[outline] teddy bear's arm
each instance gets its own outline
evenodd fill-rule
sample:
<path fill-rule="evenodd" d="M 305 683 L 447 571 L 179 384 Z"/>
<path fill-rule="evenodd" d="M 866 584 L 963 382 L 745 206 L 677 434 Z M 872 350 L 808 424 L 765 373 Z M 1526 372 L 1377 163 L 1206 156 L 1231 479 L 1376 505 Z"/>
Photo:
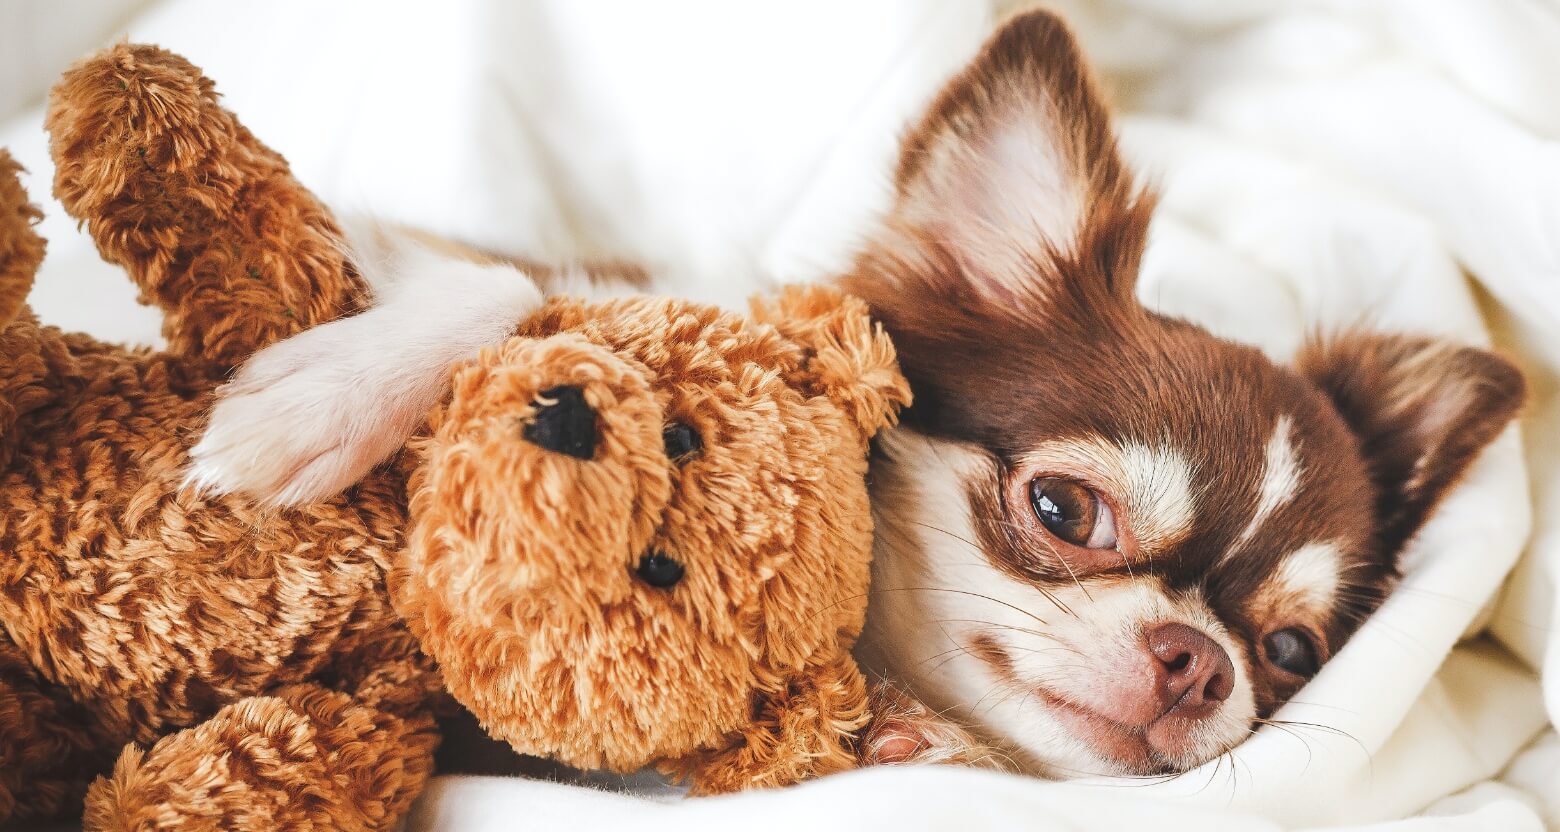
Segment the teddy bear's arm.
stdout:
<path fill-rule="evenodd" d="M 52 92 L 46 121 L 56 168 L 55 191 L 69 213 L 85 224 L 105 258 L 125 267 L 146 302 L 162 308 L 168 348 L 178 354 L 205 358 L 223 367 L 235 366 L 258 349 L 315 325 L 357 310 L 365 295 L 360 281 L 345 259 L 333 217 L 292 175 L 284 159 L 262 144 L 218 103 L 213 84 L 183 58 L 152 46 L 119 44 L 70 68 Z"/>
<path fill-rule="evenodd" d="M 147 751 L 133 745 L 124 749 L 110 774 L 95 781 L 87 793 L 83 827 L 88 830 L 144 830 L 167 828 L 217 831 L 235 829 L 378 831 L 393 829 L 431 776 L 438 737 L 431 704 L 439 679 L 422 656 L 386 659 L 382 649 L 369 649 L 336 664 L 349 668 L 360 662 L 364 675 L 349 682 L 350 693 L 317 683 L 290 684 L 264 696 L 248 697 L 229 704 L 200 725 L 163 737 Z M 376 646 L 404 654 L 397 639 Z"/>
<path fill-rule="evenodd" d="M 723 751 L 698 754 L 662 764 L 662 771 L 689 782 L 691 793 L 702 795 L 727 793 L 746 789 L 781 787 L 857 767 L 856 734 L 867 723 L 867 694 L 865 680 L 849 654 L 826 660 L 763 697 L 749 726 L 743 731 L 740 740 Z"/>
<path fill-rule="evenodd" d="M 32 227 L 42 218 L 41 212 L 30 203 L 19 179 L 22 168 L 5 149 L 0 149 L 0 329 L 4 329 L 20 312 L 32 286 L 36 271 L 43 258 L 45 243 Z"/>

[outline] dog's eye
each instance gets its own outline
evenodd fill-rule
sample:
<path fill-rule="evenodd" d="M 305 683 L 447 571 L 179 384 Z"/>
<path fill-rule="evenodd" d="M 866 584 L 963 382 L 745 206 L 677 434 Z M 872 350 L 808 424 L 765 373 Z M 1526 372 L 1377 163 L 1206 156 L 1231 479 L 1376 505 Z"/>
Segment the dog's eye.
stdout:
<path fill-rule="evenodd" d="M 642 556 L 636 571 L 637 575 L 649 585 L 658 588 L 671 588 L 683 578 L 685 570 L 679 562 L 660 551 L 652 551 Z"/>
<path fill-rule="evenodd" d="M 1303 678 L 1308 678 L 1317 672 L 1320 664 L 1315 647 L 1310 638 L 1303 630 L 1296 628 L 1288 628 L 1273 632 L 1264 638 L 1264 651 L 1268 661 L 1285 672 Z"/>
<path fill-rule="evenodd" d="M 1030 485 L 1030 498 L 1032 509 L 1042 525 L 1055 536 L 1070 544 L 1091 549 L 1106 549 L 1116 547 L 1117 537 L 1115 518 L 1109 506 L 1087 487 L 1066 479 L 1043 477 L 1032 481 Z"/>
<path fill-rule="evenodd" d="M 702 441 L 698 433 L 690 426 L 680 423 L 675 423 L 666 427 L 663 432 L 663 440 L 666 454 L 669 459 L 675 462 L 680 463 L 697 452 L 702 448 Z"/>

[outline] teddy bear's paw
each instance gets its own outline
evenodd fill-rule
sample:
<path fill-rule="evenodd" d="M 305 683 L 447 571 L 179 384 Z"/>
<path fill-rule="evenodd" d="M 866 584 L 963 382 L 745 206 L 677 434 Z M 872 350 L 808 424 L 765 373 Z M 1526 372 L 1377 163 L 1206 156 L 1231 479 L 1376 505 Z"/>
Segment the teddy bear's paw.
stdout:
<path fill-rule="evenodd" d="M 521 319 L 544 301 L 533 281 L 512 268 L 439 260 L 437 276 L 409 276 L 378 305 L 361 314 L 320 325 L 256 353 L 220 392 L 204 435 L 192 451 L 186 483 L 208 494 L 238 493 L 271 505 L 294 505 L 328 498 L 354 483 L 402 447 L 448 389 L 451 366 L 510 336 Z"/>
<path fill-rule="evenodd" d="M 88 832 L 175 830 L 182 832 L 301 832 L 327 829 L 345 832 L 388 832 L 396 827 L 430 776 L 437 736 L 432 717 L 420 709 L 399 715 L 375 707 L 345 693 L 299 683 L 277 689 L 273 695 L 244 698 L 226 705 L 205 721 L 163 737 L 146 750 L 133 744 L 124 748 L 111 771 L 97 779 L 87 791 L 83 809 L 83 828 Z"/>

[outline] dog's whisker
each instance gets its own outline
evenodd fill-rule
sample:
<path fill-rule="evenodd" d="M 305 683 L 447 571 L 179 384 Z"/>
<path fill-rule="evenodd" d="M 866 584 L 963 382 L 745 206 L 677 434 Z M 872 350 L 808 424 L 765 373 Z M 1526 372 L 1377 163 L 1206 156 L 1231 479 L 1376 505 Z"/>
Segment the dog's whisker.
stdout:
<path fill-rule="evenodd" d="M 986 600 L 1012 610 L 1032 619 L 1043 626 L 1050 626 L 1049 622 L 1018 606 L 985 594 L 968 590 L 958 589 L 947 587 L 921 586 L 904 586 L 869 590 L 868 594 L 898 592 L 942 592 Z"/>
<path fill-rule="evenodd" d="M 964 545 L 977 554 L 984 556 L 984 550 L 978 544 L 948 530 L 932 524 L 918 521 L 912 521 L 914 525 L 943 534 Z M 1049 590 L 1042 586 L 1034 585 L 1033 588 L 1060 610 L 1069 615 L 1076 617 L 1075 612 Z"/>

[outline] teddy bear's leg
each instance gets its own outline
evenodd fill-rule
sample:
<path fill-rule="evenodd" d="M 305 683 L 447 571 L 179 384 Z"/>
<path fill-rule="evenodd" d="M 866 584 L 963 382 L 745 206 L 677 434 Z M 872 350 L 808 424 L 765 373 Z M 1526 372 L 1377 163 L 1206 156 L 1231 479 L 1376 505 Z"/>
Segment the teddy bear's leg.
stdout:
<path fill-rule="evenodd" d="M 390 830 L 405 814 L 431 774 L 438 736 L 425 694 L 426 670 L 411 660 L 383 665 L 359 681 L 353 694 L 314 684 L 290 685 L 267 696 L 249 697 L 226 706 L 202 724 L 165 737 L 146 751 L 134 746 L 124 749 L 111 774 L 93 783 L 86 797 L 85 830 L 149 830 L 174 827 L 184 830 L 340 830 L 344 832 Z"/>
<path fill-rule="evenodd" d="M 260 348 L 315 325 L 357 310 L 364 298 L 363 285 L 343 255 L 332 215 L 294 178 L 283 158 L 262 144 L 220 105 L 212 82 L 184 58 L 152 46 L 120 44 L 71 67 L 52 91 L 46 121 L 56 168 L 55 191 L 68 212 L 86 225 L 104 258 L 124 266 L 141 291 L 142 300 L 162 308 L 168 349 L 180 354 L 204 357 L 221 366 L 234 366 Z"/>
<path fill-rule="evenodd" d="M 91 718 L 63 692 L 40 679 L 25 654 L 0 632 L 0 829 L 12 822 L 61 818 L 78 811 L 87 785 L 110 758 L 102 738 L 93 735 Z"/>

